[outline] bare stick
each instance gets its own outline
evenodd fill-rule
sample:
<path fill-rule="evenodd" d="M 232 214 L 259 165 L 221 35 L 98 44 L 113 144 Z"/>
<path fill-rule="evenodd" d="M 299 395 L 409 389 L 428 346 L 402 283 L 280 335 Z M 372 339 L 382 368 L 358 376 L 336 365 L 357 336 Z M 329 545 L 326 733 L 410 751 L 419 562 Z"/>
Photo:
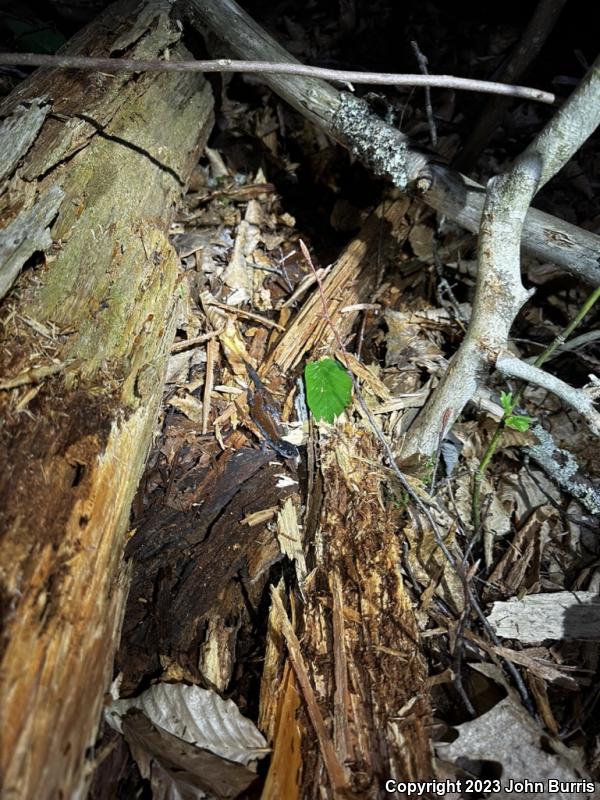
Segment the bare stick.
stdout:
<path fill-rule="evenodd" d="M 268 86 L 300 113 L 349 150 L 376 174 L 384 175 L 402 190 L 412 181 L 425 202 L 470 231 L 478 232 L 485 194 L 483 187 L 443 165 L 435 162 L 411 143 L 406 136 L 376 116 L 365 101 L 313 77 L 266 74 L 263 79 Z M 523 240 L 523 247 L 537 257 L 555 264 L 595 286 L 600 284 L 600 236 L 564 222 L 548 214 L 531 209 L 526 217 Z M 222 52 L 270 62 L 294 62 L 290 55 L 232 0 L 185 0 L 192 14 L 192 21 L 201 33 L 212 32 L 222 43 Z"/>
<path fill-rule="evenodd" d="M 557 101 L 554 94 L 533 88 L 445 75 L 367 72 L 352 70 L 340 70 L 293 63 L 227 59 L 170 61 L 115 58 L 101 58 L 61 55 L 48 55 L 32 53 L 0 53 L 0 65 L 27 66 L 42 66 L 56 68 L 92 70 L 111 73 L 127 71 L 144 72 L 209 72 L 213 73 L 238 72 L 249 74 L 268 74 L 301 75 L 344 83 L 403 86 L 409 87 L 416 86 L 446 88 L 514 97 L 553 105 Z"/>
<path fill-rule="evenodd" d="M 211 300 L 208 304 L 228 312 L 229 313 L 256 321 L 268 328 L 272 328 L 284 331 L 284 327 L 270 319 L 258 314 L 213 300 Z"/>
<path fill-rule="evenodd" d="M 181 352 L 191 348 L 197 347 L 199 345 L 222 334 L 225 328 L 213 331 L 202 335 L 178 342 L 173 344 L 170 352 L 173 354 Z"/>
<path fill-rule="evenodd" d="M 206 352 L 206 363 L 205 380 L 202 413 L 202 434 L 207 434 L 210 418 L 211 402 L 211 398 L 214 381 L 214 369 L 218 351 L 218 339 L 212 338 L 207 341 Z"/>
<path fill-rule="evenodd" d="M 508 174 L 495 177 L 489 182 L 479 239 L 479 273 L 471 320 L 466 336 L 438 387 L 409 430 L 405 444 L 405 454 L 419 452 L 429 455 L 433 454 L 445 419 L 449 420 L 447 430 L 483 381 L 499 355 L 506 349 L 510 329 L 517 314 L 530 295 L 522 286 L 520 270 L 520 243 L 527 209 L 536 192 L 565 164 L 600 123 L 600 56 L 566 103 L 518 159 Z"/>
<path fill-rule="evenodd" d="M 435 124 L 431 99 L 431 91 L 429 85 L 425 89 L 425 104 L 428 123 L 430 131 L 431 144 L 435 148 L 437 145 L 437 132 Z M 420 68 L 423 75 L 428 75 L 428 60 L 421 51 L 416 41 L 411 41 L 411 45 L 416 57 Z"/>
<path fill-rule="evenodd" d="M 592 399 L 584 390 L 574 388 L 558 378 L 533 365 L 525 362 L 507 353 L 502 353 L 495 362 L 496 369 L 507 377 L 511 377 L 528 382 L 546 389 L 554 394 L 582 415 L 589 427 L 596 436 L 600 436 L 600 414 L 594 407 Z"/>
<path fill-rule="evenodd" d="M 538 55 L 555 25 L 566 0 L 540 0 L 512 55 L 499 74 L 501 80 L 511 82 L 518 79 Z M 484 148 L 509 107 L 510 101 L 503 98 L 487 102 L 476 126 L 455 163 L 457 169 L 467 169 L 473 162 Z"/>

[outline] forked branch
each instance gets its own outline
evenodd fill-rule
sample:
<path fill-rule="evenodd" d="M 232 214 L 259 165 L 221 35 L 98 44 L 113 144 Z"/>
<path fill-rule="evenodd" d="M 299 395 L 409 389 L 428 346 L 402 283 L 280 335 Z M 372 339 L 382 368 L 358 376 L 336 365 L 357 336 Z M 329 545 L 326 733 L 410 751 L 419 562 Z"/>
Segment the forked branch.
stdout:
<path fill-rule="evenodd" d="M 429 455 L 435 451 L 441 436 L 445 434 L 507 347 L 509 332 L 518 312 L 529 296 L 521 282 L 520 247 L 526 213 L 535 194 L 571 157 L 600 123 L 600 56 L 570 98 L 518 159 L 508 173 L 492 178 L 489 182 L 481 224 L 478 250 L 479 270 L 472 316 L 466 336 L 442 380 L 408 432 L 402 451 L 408 454 L 418 452 Z"/>

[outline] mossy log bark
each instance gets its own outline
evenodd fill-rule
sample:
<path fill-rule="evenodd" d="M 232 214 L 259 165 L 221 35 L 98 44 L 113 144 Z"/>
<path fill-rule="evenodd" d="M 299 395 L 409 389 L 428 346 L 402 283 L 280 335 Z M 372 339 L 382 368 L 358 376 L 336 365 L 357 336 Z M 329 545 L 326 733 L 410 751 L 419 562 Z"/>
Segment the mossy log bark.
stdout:
<path fill-rule="evenodd" d="M 60 70 L 35 72 L 1 106 L 4 157 L 0 171 L 0 287 L 6 293 L 0 310 L 0 592 L 3 620 L 0 638 L 1 676 L 0 774 L 4 777 L 3 798 L 83 797 L 90 768 L 85 752 L 93 745 L 119 633 L 127 579 L 122 563 L 130 506 L 145 460 L 161 396 L 163 370 L 173 335 L 176 303 L 177 259 L 166 237 L 175 207 L 208 134 L 212 118 L 212 94 L 203 76 L 186 74 L 113 76 Z M 180 42 L 181 31 L 167 4 L 124 2 L 114 5 L 67 46 L 71 54 L 157 58 L 169 48 L 172 58 L 189 57 Z"/>

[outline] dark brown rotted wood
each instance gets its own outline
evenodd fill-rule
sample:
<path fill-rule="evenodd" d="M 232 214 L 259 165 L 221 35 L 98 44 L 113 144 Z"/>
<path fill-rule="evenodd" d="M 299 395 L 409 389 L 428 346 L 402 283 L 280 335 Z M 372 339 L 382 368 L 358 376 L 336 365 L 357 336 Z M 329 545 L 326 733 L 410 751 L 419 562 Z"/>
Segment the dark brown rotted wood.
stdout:
<path fill-rule="evenodd" d="M 202 75 L 106 75 L 98 73 L 40 70 L 27 79 L 1 106 L 3 153 L 0 188 L 0 321 L 0 599 L 2 610 L 0 641 L 0 768 L 3 797 L 24 799 L 84 796 L 87 778 L 86 750 L 94 743 L 121 622 L 128 578 L 122 561 L 131 501 L 144 465 L 162 391 L 164 366 L 173 336 L 176 302 L 177 260 L 167 238 L 172 215 L 212 124 L 212 95 Z M 168 48 L 172 58 L 190 57 L 179 41 L 181 33 L 166 4 L 118 2 L 68 44 L 69 53 L 157 58 Z"/>
<path fill-rule="evenodd" d="M 291 492 L 290 486 L 278 487 L 279 479 L 285 468 L 274 451 L 243 448 L 224 452 L 188 497 L 184 509 L 153 509 L 127 546 L 127 554 L 132 560 L 132 579 L 117 664 L 122 676 L 121 691 L 126 694 L 135 692 L 143 678 L 163 672 L 184 676 L 191 681 L 224 689 L 228 686 L 240 638 L 252 639 L 252 648 L 258 650 L 261 635 L 254 627 L 269 575 L 269 568 L 282 557 L 275 535 L 266 522 L 250 526 L 244 520 L 256 512 L 279 505 Z"/>

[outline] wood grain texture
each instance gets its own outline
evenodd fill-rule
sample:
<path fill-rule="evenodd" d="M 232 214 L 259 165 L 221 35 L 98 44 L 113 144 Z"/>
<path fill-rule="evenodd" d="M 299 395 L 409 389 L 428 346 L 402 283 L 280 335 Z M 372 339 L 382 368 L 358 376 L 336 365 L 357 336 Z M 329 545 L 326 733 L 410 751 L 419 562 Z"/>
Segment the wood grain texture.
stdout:
<path fill-rule="evenodd" d="M 293 788 L 289 795 L 305 798 L 340 797 L 380 798 L 386 795 L 383 789 L 387 777 L 401 775 L 403 780 L 424 780 L 433 775 L 429 737 L 431 710 L 426 665 L 410 597 L 405 589 L 401 572 L 402 544 L 398 529 L 398 509 L 391 499 L 384 501 L 383 488 L 387 475 L 376 466 L 378 455 L 374 435 L 345 424 L 320 436 L 320 459 L 323 487 L 322 502 L 313 547 L 316 566 L 302 588 L 307 599 L 301 611 L 290 616 L 296 619 L 298 652 L 289 657 L 300 688 L 290 685 L 288 667 L 278 670 L 273 650 L 284 659 L 280 636 L 284 636 L 290 653 L 289 635 L 277 626 L 278 614 L 271 615 L 268 653 L 261 697 L 261 721 L 272 737 L 274 754 L 262 799 L 275 797 L 276 787 L 286 785 Z M 314 695 L 328 732 L 315 741 L 314 712 L 307 712 Z M 293 727 L 289 729 L 290 690 L 301 697 Z M 344 774 L 342 781 L 331 768 L 331 749 Z M 308 680 L 311 690 L 308 699 L 304 687 Z M 306 673 L 298 674 L 300 660 Z M 296 755 L 299 746 L 302 754 L 300 764 Z"/>
<path fill-rule="evenodd" d="M 173 335 L 178 260 L 168 240 L 169 225 L 187 179 L 211 128 L 212 95 L 202 76 L 116 76 L 40 70 L 20 85 L 0 108 L 0 116 L 8 119 L 30 102 L 46 109 L 26 154 L 14 164 L 0 194 L 0 214 L 5 227 L 30 214 L 45 194 L 60 191 L 64 195 L 38 258 L 31 258 L 0 306 L 0 378 L 4 380 L 61 362 L 65 369 L 0 393 L 0 599 L 2 608 L 0 705 L 4 721 L 0 728 L 0 772 L 4 777 L 3 798 L 46 798 L 83 796 L 90 771 L 85 751 L 93 745 L 118 638 L 128 580 L 122 561 L 131 501 L 143 468 L 162 392 L 164 366 Z M 68 52 L 107 55 L 117 52 L 157 57 L 169 46 L 174 56 L 185 56 L 178 25 L 161 4 L 126 2 L 113 6 L 69 43 Z"/>

